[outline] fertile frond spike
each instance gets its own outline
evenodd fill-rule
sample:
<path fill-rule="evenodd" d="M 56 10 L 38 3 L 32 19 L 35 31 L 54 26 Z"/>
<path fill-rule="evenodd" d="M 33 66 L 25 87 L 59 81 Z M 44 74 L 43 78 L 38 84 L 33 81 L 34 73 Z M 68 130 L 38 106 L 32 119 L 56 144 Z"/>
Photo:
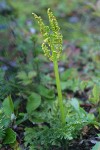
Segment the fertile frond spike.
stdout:
<path fill-rule="evenodd" d="M 35 19 L 37 20 L 40 27 L 41 34 L 42 34 L 44 39 L 44 43 L 42 44 L 42 48 L 44 52 L 45 56 L 47 56 L 52 62 L 55 57 L 58 61 L 59 60 L 62 50 L 62 36 L 59 31 L 60 29 L 58 25 L 58 23 L 55 16 L 53 14 L 50 9 L 50 7 L 47 11 L 49 19 L 50 25 L 50 27 L 45 25 L 43 22 L 42 18 L 41 17 L 36 15 L 35 13 L 31 13 L 33 14 Z M 54 52 L 53 54 L 53 51 L 56 51 L 56 57 L 53 56 Z M 48 49 L 49 47 L 49 51 Z"/>
<path fill-rule="evenodd" d="M 45 24 L 44 24 L 42 19 L 39 15 L 38 17 L 35 13 L 31 13 L 33 14 L 35 19 L 37 20 L 40 27 L 41 34 L 43 35 L 47 34 L 47 30 Z"/>
<path fill-rule="evenodd" d="M 48 15 L 51 28 L 53 32 L 59 32 L 60 28 L 59 29 L 58 23 L 55 16 L 53 14 L 50 9 L 50 7 L 47 11 Z"/>
<path fill-rule="evenodd" d="M 50 51 L 44 42 L 42 45 L 43 52 L 44 50 L 44 55 L 50 59 L 52 62 L 53 60 L 51 58 Z"/>
<path fill-rule="evenodd" d="M 35 19 L 36 18 L 40 17 L 38 16 L 34 13 L 31 14 L 34 15 Z"/>
<path fill-rule="evenodd" d="M 42 48 L 44 52 L 44 55 L 48 57 L 52 62 L 53 60 L 55 74 L 57 87 L 58 95 L 59 104 L 61 115 L 61 120 L 64 125 L 65 123 L 65 113 L 63 105 L 62 96 L 61 88 L 60 86 L 60 82 L 58 70 L 58 65 L 57 61 L 59 60 L 62 50 L 62 36 L 59 31 L 60 29 L 58 25 L 58 23 L 55 16 L 53 14 L 50 10 L 50 7 L 47 12 L 48 14 L 50 25 L 50 27 L 44 25 L 43 21 L 42 21 L 41 17 L 39 17 L 33 13 L 34 16 L 38 21 L 40 28 L 40 30 L 43 36 L 44 40 L 43 45 L 42 43 Z"/>

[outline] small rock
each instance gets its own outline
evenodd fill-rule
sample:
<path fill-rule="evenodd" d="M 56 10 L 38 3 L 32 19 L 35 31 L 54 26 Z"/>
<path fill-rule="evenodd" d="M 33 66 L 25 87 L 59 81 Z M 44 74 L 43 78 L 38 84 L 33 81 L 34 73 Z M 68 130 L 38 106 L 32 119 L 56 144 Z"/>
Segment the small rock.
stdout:
<path fill-rule="evenodd" d="M 80 20 L 79 19 L 77 16 L 73 16 L 69 18 L 69 22 L 72 23 L 76 23 Z"/>

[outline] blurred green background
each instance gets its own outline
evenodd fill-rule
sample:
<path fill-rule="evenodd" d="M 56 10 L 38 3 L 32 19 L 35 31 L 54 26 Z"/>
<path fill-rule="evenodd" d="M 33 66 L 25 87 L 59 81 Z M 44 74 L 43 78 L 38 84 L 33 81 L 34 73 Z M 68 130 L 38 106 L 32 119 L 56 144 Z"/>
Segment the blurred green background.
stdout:
<path fill-rule="evenodd" d="M 6 58 L 14 63 L 22 59 L 23 62 L 27 54 L 27 56 L 29 60 L 31 54 L 34 53 L 34 40 L 36 40 L 38 45 L 37 48 L 39 53 L 41 53 L 41 41 L 42 39 L 39 32 L 39 27 L 38 27 L 36 22 L 32 15 L 32 11 L 33 12 L 43 17 L 44 21 L 48 24 L 47 14 L 46 12 L 48 8 L 51 8 L 57 18 L 61 31 L 63 35 L 63 48 L 65 53 L 64 54 L 66 55 L 62 55 L 62 61 L 66 62 L 68 59 L 77 59 L 78 55 L 80 57 L 80 61 L 84 60 L 85 62 L 84 57 L 92 59 L 98 63 L 100 59 L 100 50 L 99 52 L 100 46 L 100 26 L 99 28 L 100 22 L 100 0 L 54 0 L 36 0 L 0 0 L 0 56 Z M 73 55 L 76 54 L 74 58 L 72 57 L 72 53 Z M 80 54 L 85 54 L 83 55 Z"/>

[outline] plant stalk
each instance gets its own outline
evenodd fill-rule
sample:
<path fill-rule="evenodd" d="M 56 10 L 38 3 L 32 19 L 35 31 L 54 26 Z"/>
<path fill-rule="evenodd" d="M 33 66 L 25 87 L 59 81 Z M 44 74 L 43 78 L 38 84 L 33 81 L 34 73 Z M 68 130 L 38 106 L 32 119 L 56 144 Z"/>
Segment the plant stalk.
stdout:
<path fill-rule="evenodd" d="M 58 63 L 56 59 L 54 59 L 53 63 L 54 65 L 54 69 L 56 81 L 57 90 L 58 94 L 58 99 L 59 105 L 61 116 L 61 120 L 64 125 L 65 122 L 65 116 L 63 102 L 62 97 L 62 93 L 61 88 L 59 74 L 58 67 Z"/>

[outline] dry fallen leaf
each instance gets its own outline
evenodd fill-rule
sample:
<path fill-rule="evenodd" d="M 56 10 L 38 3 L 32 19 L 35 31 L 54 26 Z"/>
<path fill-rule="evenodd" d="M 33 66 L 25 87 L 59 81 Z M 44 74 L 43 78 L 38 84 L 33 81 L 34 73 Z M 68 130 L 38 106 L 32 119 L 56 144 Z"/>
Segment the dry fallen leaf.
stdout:
<path fill-rule="evenodd" d="M 82 131 L 83 136 L 84 135 L 88 135 L 87 134 L 89 130 L 88 126 L 85 126 Z"/>

